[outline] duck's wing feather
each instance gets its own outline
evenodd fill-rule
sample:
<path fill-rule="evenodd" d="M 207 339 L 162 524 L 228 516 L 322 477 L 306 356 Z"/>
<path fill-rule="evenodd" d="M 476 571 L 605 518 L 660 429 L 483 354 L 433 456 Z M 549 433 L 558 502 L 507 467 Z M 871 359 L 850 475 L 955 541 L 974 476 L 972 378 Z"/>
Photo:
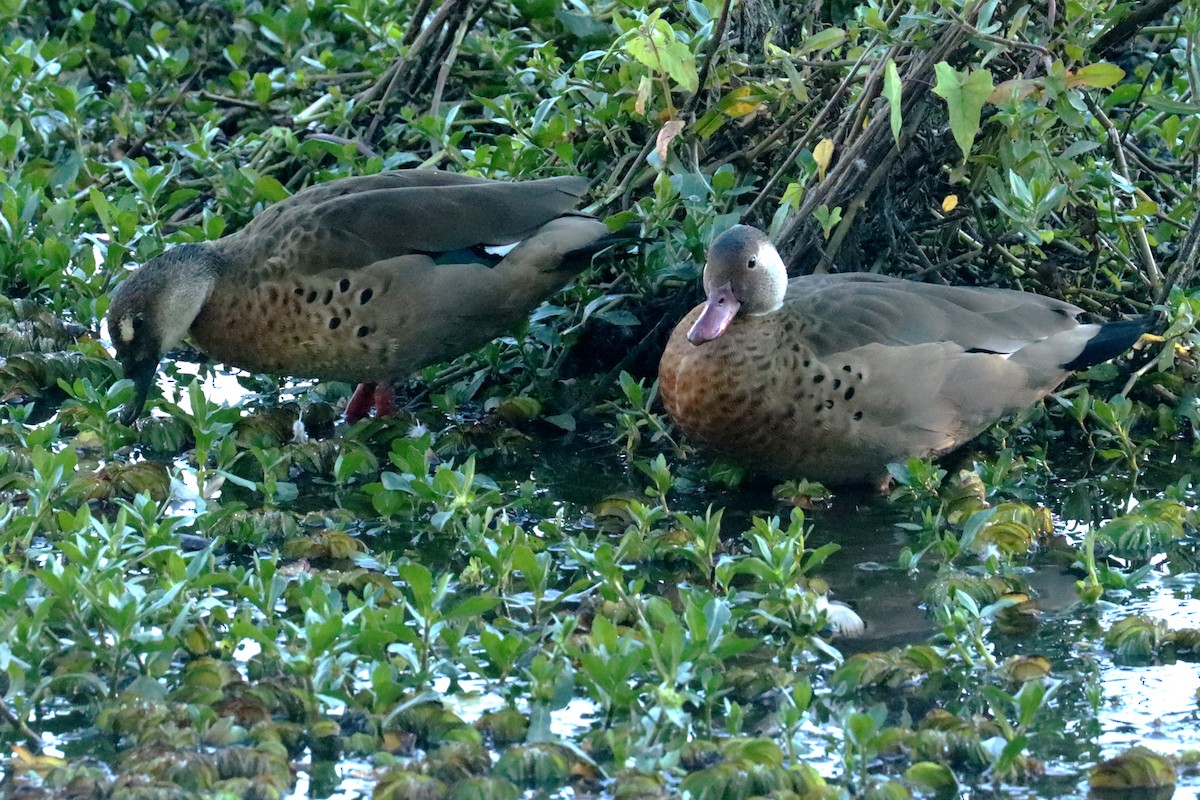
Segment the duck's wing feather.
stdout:
<path fill-rule="evenodd" d="M 307 190 L 264 211 L 240 232 L 219 242 L 236 268 L 260 269 L 270 260 L 272 273 L 313 274 L 329 269 L 350 270 L 362 268 L 378 261 L 416 253 L 432 255 L 479 246 L 509 244 L 525 238 L 546 223 L 571 211 L 590 185 L 584 178 L 570 176 L 518 182 L 493 181 L 425 170 L 410 170 L 330 182 Z"/>
<path fill-rule="evenodd" d="M 1078 307 L 1060 300 L 1012 290 L 935 285 L 866 274 L 795 277 L 790 283 L 784 303 L 793 318 L 805 328 L 801 334 L 819 356 L 876 343 L 891 346 L 909 346 L 950 341 L 966 351 L 1010 355 L 1029 345 L 1077 328 Z"/>
<path fill-rule="evenodd" d="M 566 283 L 610 237 L 605 223 L 586 217 L 570 216 L 548 222 L 491 268 L 477 263 L 438 263 L 422 253 L 384 259 L 358 269 L 330 269 L 306 275 L 293 272 L 249 286 L 224 281 L 191 328 L 192 338 L 215 358 L 255 371 L 344 380 L 391 380 L 434 362 L 452 358 L 516 327 L 538 303 Z"/>

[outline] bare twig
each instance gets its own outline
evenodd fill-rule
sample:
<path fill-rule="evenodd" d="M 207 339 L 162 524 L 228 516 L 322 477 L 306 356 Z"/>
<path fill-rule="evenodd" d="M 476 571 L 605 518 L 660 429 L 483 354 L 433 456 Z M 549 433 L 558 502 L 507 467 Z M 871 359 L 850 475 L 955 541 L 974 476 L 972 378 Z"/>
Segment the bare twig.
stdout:
<path fill-rule="evenodd" d="M 781 60 L 786 59 L 791 65 L 817 70 L 835 70 L 853 66 L 859 62 L 860 58 L 845 59 L 815 60 L 781 56 Z M 746 68 L 747 74 L 756 74 L 774 69 L 773 64 L 750 64 Z M 895 59 L 899 66 L 913 57 L 907 54 L 899 56 Z"/>
<path fill-rule="evenodd" d="M 872 104 L 878 95 L 877 86 L 885 70 L 888 59 L 892 58 L 902 50 L 902 46 L 897 44 L 890 48 L 887 54 L 878 60 L 866 76 L 863 88 L 855 105 L 855 113 L 851 116 L 847 116 L 842 125 L 838 130 L 833 139 L 835 147 L 843 147 L 848 144 L 856 132 L 864 133 L 864 122 Z"/>
<path fill-rule="evenodd" d="M 386 86 L 381 103 L 385 103 L 387 98 L 394 92 L 406 60 L 406 55 L 402 53 L 396 56 L 388 68 L 384 70 L 373 84 L 354 98 L 354 102 L 347 113 L 347 121 L 351 120 L 360 111 L 368 106 L 381 87 Z"/>
<path fill-rule="evenodd" d="M 931 265 L 916 272 L 911 276 L 914 279 L 920 279 L 925 277 L 930 274 L 940 274 L 948 269 L 964 262 L 973 260 L 979 256 L 982 251 L 978 250 L 968 250 L 948 259 L 942 261 Z"/>
<path fill-rule="evenodd" d="M 1174 286 L 1192 286 L 1200 269 L 1200 217 L 1195 217 L 1191 227 L 1181 243 L 1177 257 L 1168 274 L 1168 278 L 1155 297 L 1157 302 L 1164 302 Z"/>
<path fill-rule="evenodd" d="M 1097 38 L 1091 49 L 1096 58 L 1102 57 L 1131 38 L 1150 21 L 1160 17 L 1176 5 L 1176 0 L 1151 0 L 1139 6 L 1135 6 L 1128 15 L 1120 20 Z"/>
<path fill-rule="evenodd" d="M 688 118 L 695 112 L 701 95 L 705 88 L 709 72 L 716 52 L 725 36 L 732 0 L 724 0 L 717 26 L 710 42 L 698 76 L 698 87 L 683 109 L 683 117 Z"/>
<path fill-rule="evenodd" d="M 422 30 L 423 21 L 433 0 L 420 0 L 412 15 L 409 26 L 406 30 L 401 43 L 405 45 L 411 44 Z"/>
<path fill-rule="evenodd" d="M 1049 58 L 1052 54 L 1045 47 L 1032 43 L 987 34 L 981 31 L 972 23 L 965 19 L 947 5 L 943 7 L 948 15 L 957 23 L 965 28 L 970 35 L 991 43 L 1007 47 L 1032 51 L 1045 58 Z"/>
<path fill-rule="evenodd" d="M 764 200 L 779 182 L 782 176 L 804 149 L 808 148 L 819 134 L 826 118 L 832 115 L 842 97 L 846 94 L 870 52 L 870 48 L 865 48 L 859 58 L 814 120 L 808 130 L 784 160 L 780 167 L 774 172 L 743 214 L 743 218 L 748 218 Z"/>
<path fill-rule="evenodd" d="M 804 236 L 799 235 L 801 226 L 806 223 L 814 210 L 823 205 L 829 208 L 841 207 L 851 202 L 855 204 L 854 213 L 868 201 L 871 193 L 880 185 L 883 176 L 876 171 L 879 165 L 894 158 L 891 153 L 895 148 L 887 115 L 879 114 L 866 131 L 842 152 L 823 182 L 809 190 L 799 208 L 778 237 L 785 250 L 784 263 L 794 263 L 800 253 L 815 247 L 819 233 L 810 229 Z M 966 35 L 965 27 L 950 24 L 935 46 L 910 61 L 901 77 L 904 85 L 903 116 L 907 125 L 919 120 L 929 96 L 935 64 L 948 58 L 959 48 Z M 822 263 L 829 263 L 835 257 L 845 234 L 825 245 Z M 975 1 L 967 10 L 964 19 L 973 20 L 977 14 L 980 3 Z M 864 181 L 868 182 L 868 191 L 863 193 Z"/>
<path fill-rule="evenodd" d="M 470 0 L 445 0 L 432 19 L 422 29 L 411 45 L 407 53 L 409 60 L 424 48 L 435 32 L 441 30 L 449 15 L 461 4 Z"/>
<path fill-rule="evenodd" d="M 809 114 L 815 105 L 816 100 L 810 100 L 752 147 L 741 149 L 722 157 L 711 164 L 712 169 L 737 161 L 742 161 L 753 163 L 765 152 L 772 147 L 787 132 L 793 128 Z"/>
<path fill-rule="evenodd" d="M 306 138 L 331 142 L 337 144 L 348 144 L 352 143 L 359 155 L 366 157 L 377 157 L 378 153 L 366 143 L 356 138 L 351 138 L 334 135 L 335 134 L 317 132 L 311 134 Z"/>
<path fill-rule="evenodd" d="M 630 165 L 626 173 L 611 196 L 605 202 L 605 206 L 617 198 L 623 196 L 630 187 L 631 183 L 643 164 L 650 152 L 656 146 L 656 137 L 651 135 Z"/>
<path fill-rule="evenodd" d="M 200 98 L 225 105 L 262 112 L 268 110 L 264 105 L 254 101 L 250 101 L 239 98 L 222 95 L 206 90 L 200 90 Z"/>
<path fill-rule="evenodd" d="M 454 39 L 451 35 L 443 35 L 438 51 L 428 50 L 423 57 L 423 63 L 410 63 L 407 72 L 414 77 L 408 88 L 408 97 L 414 97 L 430 92 L 438 73 L 431 66 L 449 59 Z M 446 32 L 460 30 L 468 34 L 480 20 L 493 0 L 466 0 L 455 12 L 453 17 L 447 21 L 444 28 Z"/>
<path fill-rule="evenodd" d="M 372 101 L 381 88 L 386 86 L 378 102 L 376 113 L 363 138 L 367 141 L 371 141 L 383 118 L 390 98 L 394 94 L 407 67 L 425 47 L 435 33 L 441 30 L 450 14 L 461 4 L 471 0 L 446 0 L 433 17 L 420 31 L 405 51 L 399 54 L 373 85 L 356 97 L 355 109 L 351 112 L 351 116 Z"/>
<path fill-rule="evenodd" d="M 458 50 L 465 35 L 467 27 L 466 25 L 460 25 L 457 30 L 448 54 L 440 65 L 430 106 L 430 115 L 434 117 L 438 116 L 440 104 L 449 72 L 457 56 Z"/>
<path fill-rule="evenodd" d="M 833 258 L 835 257 L 859 213 L 884 179 L 901 151 L 896 148 L 889 148 L 882 161 L 878 162 L 868 176 L 859 184 L 861 188 L 845 206 L 843 216 L 836 230 L 823 250 L 821 257 L 813 271 L 815 273 L 823 273 L 827 271 Z M 916 129 L 914 124 L 901 139 L 902 143 L 906 143 Z"/>
<path fill-rule="evenodd" d="M 167 105 L 160 116 L 164 117 L 170 114 L 173 110 L 184 98 L 191 85 L 199 75 L 199 70 L 196 70 L 179 86 Z M 160 125 L 148 126 L 148 131 L 128 146 L 122 155 L 127 158 L 133 158 L 139 155 L 154 133 L 158 133 L 161 129 Z M 156 95 L 168 90 L 165 84 L 157 90 Z M 87 189 L 81 190 L 86 194 Z"/>
<path fill-rule="evenodd" d="M 23 738 L 30 744 L 34 752 L 41 752 L 42 748 L 41 737 L 28 727 L 28 725 L 13 712 L 6 702 L 0 700 L 0 720 L 9 725 Z"/>
<path fill-rule="evenodd" d="M 1121 137 L 1114 124 L 1104 111 L 1091 97 L 1083 95 L 1088 108 L 1105 129 L 1113 145 L 1115 160 L 1122 175 L 1128 183 L 1133 184 Z M 1125 227 L 1136 242 L 1141 255 L 1146 276 L 1156 296 L 1163 287 L 1163 278 L 1153 254 L 1148 236 L 1141 225 L 1132 224 Z"/>

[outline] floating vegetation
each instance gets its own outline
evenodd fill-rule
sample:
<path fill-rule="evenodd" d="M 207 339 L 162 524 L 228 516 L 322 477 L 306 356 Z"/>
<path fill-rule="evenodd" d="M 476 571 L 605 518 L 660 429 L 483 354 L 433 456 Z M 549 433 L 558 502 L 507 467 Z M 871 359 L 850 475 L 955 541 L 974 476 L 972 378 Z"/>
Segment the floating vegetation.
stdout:
<path fill-rule="evenodd" d="M 1088 785 L 1101 797 L 1112 797 L 1114 792 L 1129 790 L 1147 790 L 1142 797 L 1170 797 L 1177 782 L 1176 768 L 1170 759 L 1143 746 L 1135 746 L 1093 767 L 1088 775 Z M 1164 794 L 1160 791 L 1170 789 Z"/>
<path fill-rule="evenodd" d="M 523 741 L 529 731 L 529 721 L 527 716 L 513 709 L 504 709 L 496 712 L 490 712 L 483 714 L 477 723 L 477 727 L 491 743 L 498 747 Z"/>
<path fill-rule="evenodd" d="M 372 800 L 442 800 L 449 794 L 446 784 L 434 777 L 404 769 L 391 769 L 379 776 L 372 795 Z"/>

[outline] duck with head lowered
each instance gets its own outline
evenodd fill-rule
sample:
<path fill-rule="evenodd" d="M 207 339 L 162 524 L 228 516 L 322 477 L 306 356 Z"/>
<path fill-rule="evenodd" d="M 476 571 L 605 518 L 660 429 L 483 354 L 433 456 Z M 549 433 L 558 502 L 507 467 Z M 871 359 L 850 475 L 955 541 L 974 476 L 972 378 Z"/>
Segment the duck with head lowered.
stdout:
<path fill-rule="evenodd" d="M 676 326 L 659 364 L 661 396 L 669 416 L 686 435 L 762 473 L 781 479 L 804 477 L 831 485 L 887 483 L 887 464 L 945 453 L 963 444 L 1007 414 L 1034 403 L 1057 387 L 1071 372 L 1105 361 L 1125 351 L 1150 327 L 1148 318 L 1085 325 L 1077 320 L 1082 309 L 1059 300 L 1020 291 L 933 285 L 874 274 L 807 275 L 790 279 L 778 251 L 759 229 L 739 224 L 715 238 L 703 272 L 707 301 L 694 309 Z"/>
<path fill-rule="evenodd" d="M 310 187 L 266 209 L 241 230 L 214 242 L 180 245 L 145 263 L 126 279 L 112 298 L 106 321 L 118 356 L 137 393 L 121 417 L 128 425 L 141 413 L 163 355 L 186 335 L 212 357 L 231 366 L 268 374 L 363 382 L 346 408 L 347 420 L 392 411 L 391 383 L 421 367 L 458 356 L 514 329 L 537 305 L 590 263 L 592 255 L 616 241 L 602 221 L 572 211 L 590 186 L 581 176 L 515 182 L 497 181 L 432 170 L 413 169 L 342 179 Z M 479 262 L 480 248 L 520 243 L 493 264 Z"/>

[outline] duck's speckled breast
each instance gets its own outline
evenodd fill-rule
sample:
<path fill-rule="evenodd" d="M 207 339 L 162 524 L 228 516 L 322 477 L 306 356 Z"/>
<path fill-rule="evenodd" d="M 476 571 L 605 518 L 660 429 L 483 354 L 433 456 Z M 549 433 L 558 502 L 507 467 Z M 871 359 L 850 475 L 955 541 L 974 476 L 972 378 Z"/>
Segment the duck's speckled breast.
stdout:
<path fill-rule="evenodd" d="M 688 341 L 685 334 L 703 309 L 699 305 L 678 324 L 660 361 L 660 390 L 668 414 L 686 435 L 759 471 L 780 478 L 806 477 L 831 483 L 871 482 L 879 478 L 888 460 L 884 448 L 864 431 L 863 399 L 870 379 L 862 364 L 823 362 L 804 342 L 804 320 L 773 315 L 737 318 L 721 337 L 697 346 Z"/>
<path fill-rule="evenodd" d="M 256 372 L 349 381 L 383 379 L 399 374 L 393 361 L 390 331 L 382 330 L 381 305 L 395 305 L 397 298 L 387 298 L 387 283 L 374 276 L 348 272 L 340 275 L 335 272 L 314 276 L 297 276 L 254 282 L 231 279 L 219 282 L 191 327 L 191 338 L 212 357 L 228 364 Z M 387 319 L 399 316 L 401 309 L 389 308 Z"/>

